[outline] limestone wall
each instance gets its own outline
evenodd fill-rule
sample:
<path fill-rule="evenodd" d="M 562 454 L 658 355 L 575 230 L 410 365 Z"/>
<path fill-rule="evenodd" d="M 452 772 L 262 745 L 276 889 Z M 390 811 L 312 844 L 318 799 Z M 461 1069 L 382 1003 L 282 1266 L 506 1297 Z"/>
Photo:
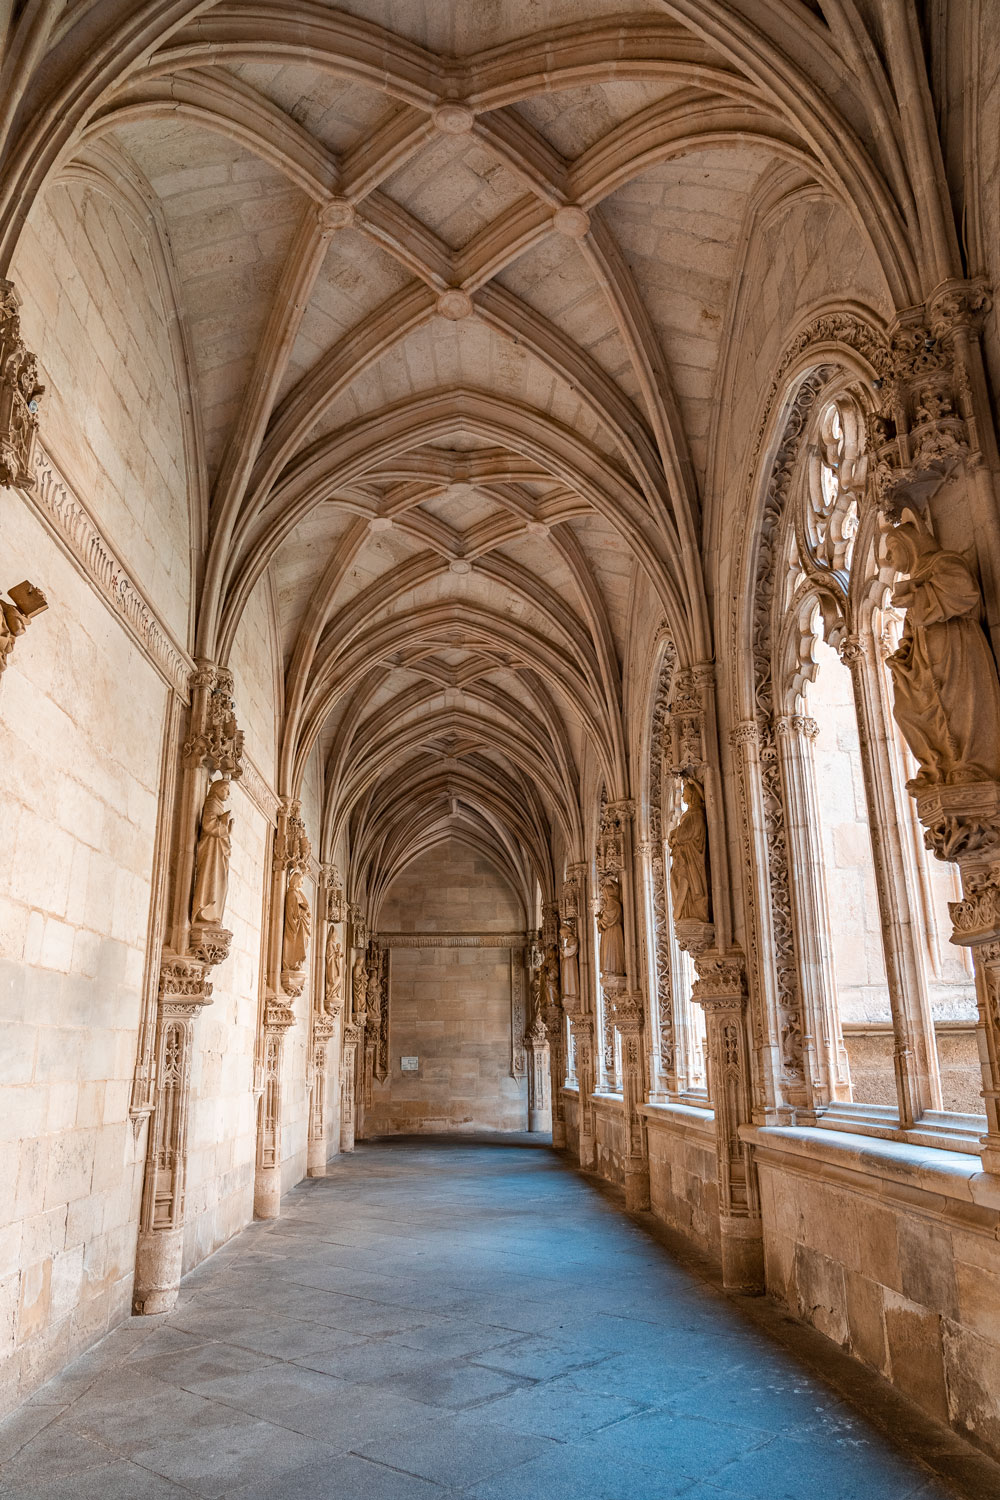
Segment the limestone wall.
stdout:
<path fill-rule="evenodd" d="M 790 1309 L 895 1384 L 933 1416 L 994 1453 L 1000 1448 L 1000 1251 L 995 1234 L 997 1195 L 975 1158 L 878 1142 L 878 1152 L 862 1148 L 857 1138 L 840 1138 L 822 1131 L 757 1131 L 768 1291 Z"/>
<path fill-rule="evenodd" d="M 511 1077 L 510 949 L 482 947 L 392 947 L 390 965 L 390 1074 L 384 1086 L 375 1085 L 369 1134 L 482 1128 L 522 1130 L 527 1127 L 526 1082 Z M 381 933 L 457 933 L 471 935 L 523 931 L 524 919 L 516 900 L 489 865 L 461 844 L 450 840 L 413 862 L 391 886 L 378 923 Z M 403 1056 L 419 1057 L 419 1071 L 404 1074 L 399 1063 Z"/>
<path fill-rule="evenodd" d="M 182 411 L 185 378 L 175 334 L 176 318 L 151 222 L 110 189 L 91 180 L 57 183 L 37 202 L 22 237 L 12 273 L 22 297 L 22 332 L 31 349 L 38 353 L 46 383 L 44 441 L 178 642 L 188 645 L 192 556 L 188 506 L 196 504 L 194 475 L 188 472 Z"/>
<path fill-rule="evenodd" d="M 141 1004 L 167 687 L 130 637 L 27 508 L 8 495 L 4 507 L 4 582 L 31 577 L 52 601 L 21 638 L 0 683 L 0 822 L 7 852 L 0 868 L 0 972 L 4 1019 L 0 1032 L 0 1348 L 3 1405 L 31 1389 L 128 1312 L 145 1146 L 145 1124 L 128 1118 Z"/>

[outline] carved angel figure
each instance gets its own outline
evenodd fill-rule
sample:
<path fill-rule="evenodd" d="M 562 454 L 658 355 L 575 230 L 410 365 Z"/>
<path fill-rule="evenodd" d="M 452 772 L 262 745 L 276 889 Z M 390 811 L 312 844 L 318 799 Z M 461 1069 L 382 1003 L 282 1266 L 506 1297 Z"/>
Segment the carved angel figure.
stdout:
<path fill-rule="evenodd" d="M 579 940 L 577 935 L 575 918 L 567 917 L 560 925 L 559 932 L 562 963 L 562 993 L 568 1009 L 572 1009 L 579 996 L 579 966 L 578 962 Z"/>
<path fill-rule="evenodd" d="M 707 852 L 707 829 L 703 788 L 696 780 L 686 779 L 684 783 L 685 810 L 668 836 L 670 852 L 670 880 L 674 922 L 695 921 L 706 923 L 711 920 Z"/>
<path fill-rule="evenodd" d="M 311 913 L 305 893 L 302 888 L 302 872 L 294 869 L 288 880 L 284 909 L 284 925 L 282 949 L 282 968 L 287 971 L 297 971 L 305 966 L 307 946 L 311 928 Z"/>
<path fill-rule="evenodd" d="M 327 937 L 325 960 L 325 982 L 324 1007 L 328 1013 L 335 1015 L 340 1011 L 342 995 L 343 952 L 334 930 L 330 928 Z"/>
<path fill-rule="evenodd" d="M 893 682 L 893 714 L 920 768 L 907 786 L 912 793 L 937 784 L 1000 780 L 1000 684 L 994 659 L 980 620 L 982 596 L 967 563 L 957 553 L 944 551 L 928 533 L 909 521 L 892 530 L 885 546 L 890 564 L 905 577 L 893 592 L 893 603 L 906 612 L 900 648 L 887 659 Z"/>
<path fill-rule="evenodd" d="M 203 807 L 195 863 L 195 879 L 192 903 L 192 922 L 219 926 L 223 922 L 230 864 L 233 815 L 229 809 L 230 779 L 223 777 L 212 782 L 208 789 Z"/>
<path fill-rule="evenodd" d="M 608 875 L 603 878 L 600 885 L 601 899 L 596 921 L 600 933 L 599 954 L 599 964 L 601 975 L 624 976 L 626 972 L 622 902 L 620 882 L 616 876 Z"/>

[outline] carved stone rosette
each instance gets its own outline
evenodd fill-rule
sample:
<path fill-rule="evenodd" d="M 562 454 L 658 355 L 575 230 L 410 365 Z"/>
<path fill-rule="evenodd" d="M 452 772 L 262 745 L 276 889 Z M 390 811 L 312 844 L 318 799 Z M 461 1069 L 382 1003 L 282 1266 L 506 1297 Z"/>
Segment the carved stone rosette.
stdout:
<path fill-rule="evenodd" d="M 696 960 L 697 977 L 691 997 L 704 1007 L 715 1116 L 724 1284 L 733 1289 L 756 1292 L 763 1290 L 763 1259 L 759 1191 L 750 1147 L 740 1139 L 740 1126 L 749 1123 L 751 1100 L 749 1058 L 745 1027 L 747 998 L 745 962 L 741 951 L 703 953 Z"/>
<path fill-rule="evenodd" d="M 0 485 L 31 489 L 36 485 L 33 459 L 38 426 L 38 411 L 45 388 L 39 383 L 37 359 L 27 348 L 21 336 L 19 295 L 11 281 L 0 278 Z"/>

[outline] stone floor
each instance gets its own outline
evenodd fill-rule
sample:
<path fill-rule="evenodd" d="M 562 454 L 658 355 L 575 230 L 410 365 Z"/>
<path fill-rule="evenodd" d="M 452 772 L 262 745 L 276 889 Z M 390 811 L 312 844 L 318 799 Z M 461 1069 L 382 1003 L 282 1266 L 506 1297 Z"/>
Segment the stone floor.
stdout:
<path fill-rule="evenodd" d="M 771 1331 L 764 1302 L 753 1312 L 727 1298 L 545 1148 L 504 1142 L 404 1140 L 368 1145 L 287 1195 L 280 1221 L 255 1224 L 186 1280 L 178 1309 L 164 1319 L 135 1319 L 55 1380 L 0 1429 L 0 1495 L 39 1500 L 178 1500 L 193 1496 L 251 1500 L 600 1500 L 710 1500 L 944 1500 L 945 1496 L 991 1494 L 996 1470 L 896 1399 L 894 1430 L 913 1439 L 905 1452 Z M 852 1364 L 855 1401 L 875 1410 L 889 1389 Z"/>

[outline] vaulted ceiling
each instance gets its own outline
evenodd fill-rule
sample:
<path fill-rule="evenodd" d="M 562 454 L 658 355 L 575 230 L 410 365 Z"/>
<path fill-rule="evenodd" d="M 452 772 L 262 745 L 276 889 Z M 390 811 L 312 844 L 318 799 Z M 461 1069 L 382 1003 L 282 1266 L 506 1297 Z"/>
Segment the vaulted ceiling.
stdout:
<path fill-rule="evenodd" d="M 793 169 L 837 189 L 828 125 L 816 114 L 808 135 L 789 100 L 730 47 L 675 18 L 688 7 L 605 0 L 362 0 L 244 4 L 202 5 L 107 88 L 74 149 L 77 158 L 132 185 L 158 223 L 172 266 L 188 357 L 207 550 L 197 650 L 226 657 L 251 590 L 269 568 L 278 594 L 285 690 L 278 789 L 294 793 L 317 742 L 325 765 L 327 847 L 349 827 L 354 878 L 376 896 L 414 853 L 448 834 L 466 838 L 500 864 L 523 891 L 550 881 L 552 831 L 563 849 L 582 848 L 581 768 L 589 755 L 613 794 L 628 782 L 621 676 L 636 602 L 668 622 L 683 660 L 711 656 L 701 557 L 709 431 L 747 206 L 765 174 Z M 807 5 L 775 1 L 802 45 L 822 55 L 824 28 Z"/>

